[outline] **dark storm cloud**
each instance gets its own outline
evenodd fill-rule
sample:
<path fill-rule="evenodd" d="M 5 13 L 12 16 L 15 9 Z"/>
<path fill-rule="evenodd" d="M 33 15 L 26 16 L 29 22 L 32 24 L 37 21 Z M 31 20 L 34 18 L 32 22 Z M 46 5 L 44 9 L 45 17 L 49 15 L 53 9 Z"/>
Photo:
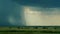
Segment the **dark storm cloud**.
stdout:
<path fill-rule="evenodd" d="M 12 16 L 15 21 L 16 19 L 16 23 L 13 23 L 16 25 L 21 25 L 22 27 L 23 23 L 22 25 L 22 20 L 20 15 L 22 14 L 20 14 L 21 12 L 22 7 L 20 10 L 20 5 L 19 5 L 15 3 L 11 0 L 0 0 L 0 26 L 10 26 L 14 24 L 10 23 L 9 20 L 9 15 L 11 18 Z M 21 20 L 20 21 L 20 22 L 17 21 Z"/>
<path fill-rule="evenodd" d="M 53 12 L 53 10 L 56 10 L 55 8 L 57 8 L 60 9 L 60 0 L 12 0 L 18 4 L 20 5 L 23 5 L 23 6 L 32 6 L 32 7 L 38 7 L 42 9 L 38 9 L 43 12 L 46 13 L 46 12 L 49 12 L 50 13 Z M 53 9 L 54 8 L 54 9 Z"/>
<path fill-rule="evenodd" d="M 60 8 L 60 0 L 12 0 L 22 5 L 31 6 L 37 6 L 45 8 Z"/>
<path fill-rule="evenodd" d="M 11 16 L 12 15 L 16 21 L 15 25 L 16 24 L 17 25 L 21 25 L 19 26 L 24 25 L 22 22 L 23 20 L 21 19 L 22 17 L 21 18 L 22 14 L 22 10 L 21 6 L 23 5 L 24 6 L 31 6 L 35 7 L 33 6 L 38 7 L 44 8 L 42 10 L 44 9 L 45 10 L 45 8 L 60 8 L 60 0 L 0 0 L 0 26 L 3 25 L 1 26 L 8 25 L 12 25 L 8 20 L 8 16 Z M 47 9 L 46 9 L 47 12 L 49 10 Z M 21 22 L 17 22 L 20 20 Z"/>
<path fill-rule="evenodd" d="M 31 8 L 31 7 L 37 7 L 41 9 L 37 9 L 37 8 L 32 8 L 31 12 L 33 10 L 34 12 L 36 11 L 36 12 L 39 12 L 37 10 L 39 10 L 41 12 L 41 14 L 44 14 L 40 16 L 38 16 L 37 18 L 35 14 L 33 16 L 32 15 L 29 15 L 29 13 L 28 13 L 28 16 L 31 16 L 31 18 L 29 19 L 29 17 L 26 17 L 27 20 L 26 21 L 27 21 L 27 23 L 26 23 L 28 25 L 30 24 L 32 26 L 32 24 L 35 24 L 36 25 L 36 24 L 38 25 L 37 23 L 40 23 L 39 25 L 41 25 L 41 23 L 42 23 L 42 26 L 45 23 L 46 25 L 48 24 L 48 25 L 51 24 L 51 25 L 59 25 L 60 21 L 59 21 L 60 19 L 59 18 L 60 17 L 60 0 L 13 0 L 13 2 L 16 2 L 18 4 L 26 7 L 28 6 L 28 8 L 30 11 L 29 6 Z M 36 17 L 37 20 L 36 21 L 37 22 L 36 24 L 35 24 L 35 21 L 34 20 L 35 20 L 35 17 Z M 37 19 L 42 18 L 40 20 Z M 38 15 L 41 15 L 37 13 Z M 28 24 L 28 21 L 29 21 L 29 24 Z M 43 22 L 41 22 L 42 20 Z M 37 21 L 40 21 L 40 22 Z M 33 17 L 33 16 L 35 16 Z M 38 17 L 40 17 L 38 18 Z M 34 9 L 34 10 L 33 9 Z M 35 11 L 34 11 L 35 10 Z M 34 19 L 33 18 L 34 18 Z M 31 20 L 30 20 L 31 19 Z"/>

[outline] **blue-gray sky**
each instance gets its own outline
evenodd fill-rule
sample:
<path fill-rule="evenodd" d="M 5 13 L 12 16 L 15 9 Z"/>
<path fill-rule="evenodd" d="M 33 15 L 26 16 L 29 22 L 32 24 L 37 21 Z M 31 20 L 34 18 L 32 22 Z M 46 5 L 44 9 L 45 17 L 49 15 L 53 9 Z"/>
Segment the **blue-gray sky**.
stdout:
<path fill-rule="evenodd" d="M 25 13 L 26 24 L 27 26 L 35 26 L 35 25 L 53 25 L 54 26 L 55 25 L 56 26 L 56 25 L 60 25 L 60 22 L 59 21 L 60 21 L 60 19 L 59 18 L 60 16 L 59 16 L 60 14 L 59 13 L 60 13 L 60 10 L 59 9 L 60 9 L 60 0 L 17 0 L 15 2 L 21 5 L 26 6 L 26 7 L 28 6 L 29 8 L 28 9 L 26 8 L 26 10 L 27 12 Z M 43 15 L 40 14 L 40 16 L 36 16 L 39 15 L 36 7 L 39 7 L 40 9 L 39 10 Z M 30 14 L 30 11 L 32 11 L 33 12 L 33 15 Z M 30 7 L 35 7 L 35 8 L 30 8 Z M 37 11 L 36 13 L 34 12 Z M 30 10 L 30 11 L 27 10 Z M 29 14 L 27 15 L 27 14 Z M 32 10 L 31 9 L 32 9 Z M 34 9 L 34 10 L 33 10 Z M 36 14 L 36 15 L 35 15 Z"/>
<path fill-rule="evenodd" d="M 13 0 L 16 2 L 22 5 L 34 6 L 37 6 L 47 8 L 47 7 L 52 8 L 59 8 L 60 6 L 60 0 Z"/>
<path fill-rule="evenodd" d="M 24 25 L 22 24 L 21 14 L 20 13 L 21 13 L 21 10 L 22 8 L 20 7 L 21 6 L 11 0 L 0 0 L 0 26 L 20 25 L 21 26 L 21 25 Z M 13 23 L 10 23 L 10 21 L 9 21 L 10 18 L 12 19 L 12 21 L 14 21 Z M 15 21 L 14 20 L 15 20 Z M 20 21 L 19 20 L 20 20 Z M 19 21 L 19 22 L 18 21 Z M 20 23 L 19 22 L 20 22 Z M 14 23 L 14 24 L 13 24 Z"/>
<path fill-rule="evenodd" d="M 59 8 L 60 9 L 60 0 L 0 0 L 0 24 L 1 26 L 18 25 L 22 26 L 22 25 L 25 25 L 25 23 L 22 17 L 23 14 L 22 13 L 23 12 L 23 8 L 21 6 L 31 6 L 31 7 L 39 7 L 39 8 L 43 8 L 43 9 L 41 9 L 43 13 L 44 12 L 45 13 L 45 12 L 52 11 L 49 8 Z M 9 22 L 9 18 L 16 21 L 13 21 L 13 23 L 11 23 Z M 45 9 L 48 8 L 48 9 Z M 44 11 L 43 11 L 44 10 Z M 11 16 L 12 16 L 12 17 Z M 11 18 L 10 17 L 11 17 Z M 15 23 L 16 22 L 16 23 Z"/>

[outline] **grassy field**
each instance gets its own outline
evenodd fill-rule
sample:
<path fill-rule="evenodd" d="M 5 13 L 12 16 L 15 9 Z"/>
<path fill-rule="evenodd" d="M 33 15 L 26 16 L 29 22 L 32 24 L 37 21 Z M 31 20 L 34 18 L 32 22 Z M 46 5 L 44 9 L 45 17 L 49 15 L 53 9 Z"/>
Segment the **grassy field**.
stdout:
<path fill-rule="evenodd" d="M 56 29 L 57 28 L 53 29 L 55 28 L 34 28 L 22 27 L 24 28 L 20 27 L 0 27 L 0 34 L 60 34 L 60 28 L 58 28 Z"/>
<path fill-rule="evenodd" d="M 46 33 L 34 32 L 0 32 L 0 34 L 60 34 L 60 33 Z"/>

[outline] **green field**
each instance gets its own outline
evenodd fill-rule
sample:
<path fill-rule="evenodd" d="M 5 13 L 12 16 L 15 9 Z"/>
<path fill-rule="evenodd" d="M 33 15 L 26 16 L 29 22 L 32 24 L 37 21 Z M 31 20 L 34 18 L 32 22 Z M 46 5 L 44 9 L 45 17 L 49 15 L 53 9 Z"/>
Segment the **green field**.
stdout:
<path fill-rule="evenodd" d="M 38 27 L 39 28 L 34 28 L 30 27 L 32 28 L 26 27 L 21 28 L 23 27 L 0 27 L 0 34 L 60 34 L 60 28 L 50 28 L 52 27 L 48 28 L 44 28 Z"/>
<path fill-rule="evenodd" d="M 39 32 L 35 32 L 31 31 L 33 32 L 0 32 L 0 34 L 60 34 L 60 33 L 49 33 Z"/>
<path fill-rule="evenodd" d="M 0 32 L 0 34 L 60 34 L 60 33 L 46 33 L 34 32 Z"/>

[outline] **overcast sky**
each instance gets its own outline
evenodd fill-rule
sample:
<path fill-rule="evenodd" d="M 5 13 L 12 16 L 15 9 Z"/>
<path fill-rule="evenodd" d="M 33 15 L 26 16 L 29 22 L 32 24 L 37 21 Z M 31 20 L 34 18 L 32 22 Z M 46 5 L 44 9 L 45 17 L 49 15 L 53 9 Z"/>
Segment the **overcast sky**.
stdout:
<path fill-rule="evenodd" d="M 36 23 L 37 25 L 43 25 L 43 23 L 46 24 L 46 23 L 49 24 L 50 23 L 50 25 L 53 24 L 55 25 L 57 24 L 58 25 L 59 24 L 60 25 L 60 19 L 59 18 L 60 17 L 60 14 L 59 13 L 60 13 L 60 0 L 0 0 L 0 24 L 1 26 L 18 25 L 18 26 L 24 26 L 24 25 L 27 25 L 28 24 L 25 19 L 27 19 L 28 20 L 27 17 L 25 18 L 24 12 L 27 11 L 28 9 L 26 9 L 26 6 L 28 6 L 28 8 L 30 7 L 37 7 L 37 9 L 31 8 L 32 10 L 29 9 L 30 10 L 29 12 L 32 11 L 33 13 L 37 13 L 33 16 L 36 17 L 38 23 Z M 29 15 L 32 16 L 31 18 L 31 20 L 33 21 L 35 18 L 33 18 L 33 20 L 32 20 L 33 15 Z M 33 25 L 34 24 L 34 21 L 33 24 L 30 24 L 30 25 Z M 41 21 L 44 21 L 44 22 L 41 22 Z M 41 15 L 42 13 L 43 15 Z M 42 24 L 39 24 L 42 23 Z M 42 20 L 40 21 L 40 20 Z M 32 23 L 32 22 L 30 21 Z M 51 21 L 53 21 L 51 22 Z M 25 7 L 25 8 L 24 7 Z M 26 10 L 25 9 L 26 9 Z M 40 13 L 39 13 L 40 12 Z M 38 16 L 37 16 L 38 15 Z M 39 15 L 40 15 L 40 16 Z M 55 23 L 55 24 L 54 24 Z"/>

